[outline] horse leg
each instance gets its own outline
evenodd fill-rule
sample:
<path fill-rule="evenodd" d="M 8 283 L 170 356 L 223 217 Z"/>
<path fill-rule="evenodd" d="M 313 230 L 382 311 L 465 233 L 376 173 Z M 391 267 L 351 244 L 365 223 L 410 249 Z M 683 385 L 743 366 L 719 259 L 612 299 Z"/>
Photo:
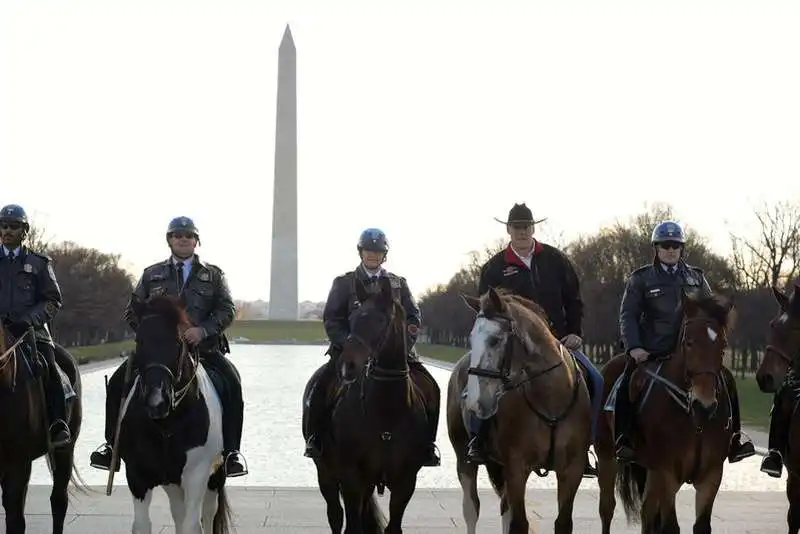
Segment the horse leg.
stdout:
<path fill-rule="evenodd" d="M 132 534 L 152 534 L 152 525 L 149 513 L 149 509 L 152 498 L 152 489 L 147 489 L 143 499 L 133 498 L 134 512 L 134 519 L 132 527 Z M 176 526 L 176 532 L 180 533 L 180 530 L 177 530 L 177 524 Z"/>
<path fill-rule="evenodd" d="M 694 484 L 696 492 L 695 507 L 696 519 L 693 528 L 693 534 L 709 534 L 712 532 L 711 525 L 711 518 L 714 504 L 723 475 L 723 466 L 721 463 L 718 468 L 708 473 L 700 480 Z"/>
<path fill-rule="evenodd" d="M 651 534 L 670 534 L 679 532 L 675 507 L 675 500 L 680 484 L 672 474 L 661 471 L 648 471 L 641 514 L 642 526 L 642 533 Z"/>
<path fill-rule="evenodd" d="M 505 489 L 503 494 L 508 504 L 508 512 L 511 516 L 508 525 L 507 534 L 527 534 L 529 530 L 529 522 L 526 514 L 525 501 L 525 497 L 526 485 L 529 473 L 521 459 L 510 457 L 503 467 L 503 473 L 505 481 Z M 580 480 L 584 466 L 584 462 L 580 462 L 575 465 L 580 468 L 578 479 Z"/>
<path fill-rule="evenodd" d="M 7 534 L 24 534 L 26 526 L 24 514 L 24 510 L 31 471 L 31 462 L 16 462 L 12 464 L 8 464 L 5 472 L 0 482 L 0 488 L 2 488 L 2 499 L 3 505 L 6 515 L 6 530 Z"/>
<path fill-rule="evenodd" d="M 317 477 L 319 489 L 326 503 L 327 517 L 332 534 L 341 534 L 344 520 L 344 511 L 341 504 L 339 492 L 339 484 L 330 471 L 320 460 L 314 460 L 317 467 Z"/>
<path fill-rule="evenodd" d="M 787 478 L 787 483 L 786 490 L 789 506 L 787 515 L 788 533 L 791 534 L 798 534 L 800 531 L 800 482 L 795 476 L 790 474 Z"/>
<path fill-rule="evenodd" d="M 171 514 L 173 518 L 173 522 L 176 528 L 176 531 L 180 533 L 180 529 L 184 521 L 185 514 L 184 501 L 184 493 L 181 487 L 175 484 L 170 484 L 162 486 L 168 498 Z"/>
<path fill-rule="evenodd" d="M 416 472 L 409 476 L 407 476 L 392 485 L 391 490 L 389 508 L 389 522 L 384 532 L 386 534 L 402 534 L 402 522 L 405 511 L 414 493 L 417 480 Z"/>
<path fill-rule="evenodd" d="M 54 454 L 53 477 L 53 485 L 50 498 L 51 506 L 51 512 L 53 520 L 53 534 L 62 534 L 69 501 L 68 496 L 68 487 L 73 467 L 74 455 L 74 441 L 67 446 L 55 449 Z"/>
<path fill-rule="evenodd" d="M 610 534 L 614 514 L 616 505 L 615 488 L 615 482 L 617 475 L 617 463 L 613 456 L 606 454 L 605 451 L 598 448 L 598 461 L 597 465 L 598 469 L 599 503 L 599 514 L 601 518 L 602 526 L 602 534 Z"/>
<path fill-rule="evenodd" d="M 362 528 L 362 520 L 364 504 L 363 492 L 360 489 L 357 481 L 345 481 L 342 485 L 342 495 L 344 503 L 346 524 L 344 534 L 364 534 Z"/>
<path fill-rule="evenodd" d="M 203 534 L 201 522 L 204 499 L 207 491 L 208 476 L 212 471 L 212 461 L 191 462 L 192 450 L 188 452 L 181 483 L 184 496 L 184 515 L 181 530 L 177 530 L 181 534 Z"/>
<path fill-rule="evenodd" d="M 477 474 L 478 468 L 477 464 L 466 461 L 462 454 L 457 454 L 457 475 L 462 488 L 462 512 L 466 526 L 466 530 L 467 534 L 476 534 L 476 527 L 479 516 L 480 508 L 480 503 L 477 491 Z"/>
<path fill-rule="evenodd" d="M 212 533 L 214 526 L 214 519 L 217 513 L 219 506 L 219 492 L 222 490 L 213 490 L 207 489 L 205 493 L 202 509 L 202 519 L 203 531 L 206 533 Z"/>
<path fill-rule="evenodd" d="M 557 472 L 557 493 L 559 512 L 554 524 L 554 534 L 571 534 L 573 531 L 573 510 L 575 498 L 581 482 L 585 465 L 577 458 L 568 463 L 565 469 Z"/>

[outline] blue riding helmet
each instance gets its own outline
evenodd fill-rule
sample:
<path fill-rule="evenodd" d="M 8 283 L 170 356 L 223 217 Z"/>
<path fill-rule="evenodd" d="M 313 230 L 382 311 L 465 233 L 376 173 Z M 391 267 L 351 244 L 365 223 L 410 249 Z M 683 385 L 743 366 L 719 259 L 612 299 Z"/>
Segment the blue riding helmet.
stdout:
<path fill-rule="evenodd" d="M 26 212 L 21 206 L 14 204 L 10 204 L 0 208 L 0 221 L 11 222 L 16 222 L 22 224 L 26 229 L 29 227 L 29 223 Z"/>
<path fill-rule="evenodd" d="M 195 237 L 199 238 L 199 232 L 195 224 L 191 218 L 183 216 L 179 216 L 171 220 L 166 233 L 168 238 L 173 232 L 182 232 L 193 233 Z"/>
<path fill-rule="evenodd" d="M 654 245 L 664 242 L 673 242 L 685 244 L 686 240 L 684 231 L 680 225 L 676 222 L 667 220 L 660 223 L 654 228 L 651 237 L 651 244 Z"/>
<path fill-rule="evenodd" d="M 382 230 L 375 228 L 368 228 L 361 233 L 358 243 L 357 248 L 360 253 L 363 250 L 386 253 L 389 249 L 389 245 L 388 240 L 385 234 Z"/>

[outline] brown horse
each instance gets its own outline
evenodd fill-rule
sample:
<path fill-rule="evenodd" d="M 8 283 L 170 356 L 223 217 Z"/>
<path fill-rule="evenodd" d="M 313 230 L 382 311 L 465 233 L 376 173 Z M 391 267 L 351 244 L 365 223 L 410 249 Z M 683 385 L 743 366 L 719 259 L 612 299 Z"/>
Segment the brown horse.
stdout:
<path fill-rule="evenodd" d="M 41 358 L 30 358 L 36 351 L 32 328 L 17 340 L 0 324 L 0 485 L 6 517 L 6 533 L 11 534 L 24 534 L 26 527 L 24 509 L 33 461 L 48 454 L 48 466 L 53 477 L 53 484 L 50 500 L 54 534 L 62 534 L 69 501 L 68 488 L 70 481 L 79 489 L 85 492 L 87 488 L 79 476 L 73 462 L 75 443 L 79 436 L 82 422 L 81 381 L 77 363 L 63 347 L 56 345 L 55 350 L 56 363 L 66 375 L 73 393 L 67 401 L 67 421 L 72 439 L 71 443 L 63 447 L 52 449 L 49 444 L 49 434 L 43 382 L 45 373 L 59 372 L 55 369 L 46 369 Z"/>
<path fill-rule="evenodd" d="M 350 317 L 350 334 L 336 363 L 336 376 L 331 391 L 333 410 L 330 425 L 330 446 L 324 447 L 322 459 L 315 459 L 320 490 L 327 503 L 329 524 L 334 534 L 341 533 L 343 519 L 339 495 L 343 497 L 346 523 L 345 534 L 378 533 L 401 534 L 403 516 L 416 488 L 417 475 L 427 455 L 427 431 L 426 404 L 437 401 L 424 379 L 420 380 L 409 370 L 408 360 L 406 312 L 401 304 L 393 297 L 390 278 L 380 278 L 380 292 L 370 295 L 360 280 L 355 280 L 357 297 L 361 304 Z M 382 495 L 385 487 L 390 488 L 389 521 L 387 525 L 374 497 L 375 488 Z M 318 370 L 310 380 L 303 398 L 307 399 Z M 304 422 L 307 418 L 307 406 L 304 402 Z M 305 423 L 304 437 L 308 437 Z"/>
<path fill-rule="evenodd" d="M 636 430 L 631 436 L 636 454 L 634 463 L 618 465 L 615 456 L 613 413 L 608 411 L 598 426 L 598 482 L 600 489 L 599 511 L 602 521 L 602 533 L 609 534 L 616 503 L 614 494 L 615 480 L 629 522 L 641 520 L 643 533 L 678 533 L 679 529 L 674 499 L 683 483 L 693 484 L 697 493 L 694 533 L 710 533 L 712 509 L 720 485 L 732 435 L 730 390 L 733 378 L 723 366 L 723 354 L 726 347 L 733 303 L 720 296 L 698 298 L 683 296 L 680 313 L 682 319 L 677 348 L 671 355 L 638 365 L 632 376 L 628 393 L 636 408 Z M 617 355 L 603 367 L 606 409 L 610 411 L 616 392 L 617 380 L 624 371 L 627 355 Z"/>
<path fill-rule="evenodd" d="M 461 295 L 477 315 L 470 337 L 471 352 L 460 359 L 451 373 L 447 403 L 447 417 L 449 436 L 457 458 L 457 471 L 463 494 L 463 512 L 468 534 L 475 534 L 480 506 L 476 484 L 478 466 L 466 458 L 469 437 L 467 422 L 472 414 L 487 421 L 482 425 L 482 438 L 485 444 L 487 473 L 500 500 L 504 532 L 511 534 L 528 533 L 529 525 L 525 505 L 526 484 L 532 470 L 542 477 L 551 469 L 557 474 L 559 511 L 554 528 L 555 534 L 564 534 L 573 532 L 572 512 L 575 497 L 581 481 L 591 437 L 590 395 L 575 360 L 550 331 L 543 311 L 535 303 L 502 290 L 490 289 L 478 299 Z"/>
<path fill-rule="evenodd" d="M 773 418 L 778 419 L 774 431 L 781 434 L 780 444 L 782 460 L 788 472 L 786 491 L 789 504 L 787 519 L 789 534 L 797 534 L 800 530 L 800 413 L 798 413 L 800 380 L 797 371 L 800 367 L 800 287 L 795 284 L 791 297 L 773 288 L 774 295 L 780 307 L 779 315 L 771 321 L 767 347 L 756 375 L 757 381 L 762 392 L 775 394 Z"/>

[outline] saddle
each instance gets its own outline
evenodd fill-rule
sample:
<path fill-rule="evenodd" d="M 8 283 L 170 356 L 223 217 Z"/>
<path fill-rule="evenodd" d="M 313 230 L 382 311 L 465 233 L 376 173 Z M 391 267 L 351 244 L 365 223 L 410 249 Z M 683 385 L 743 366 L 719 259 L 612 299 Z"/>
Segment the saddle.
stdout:
<path fill-rule="evenodd" d="M 46 359 L 37 351 L 32 357 L 27 344 L 22 344 L 17 348 L 26 372 L 20 376 L 24 383 L 37 380 L 47 380 L 52 370 L 48 365 Z M 59 357 L 63 358 L 68 357 L 65 350 L 57 344 L 55 348 L 56 369 L 64 392 L 65 400 L 69 400 L 77 395 L 71 383 L 69 378 L 63 368 L 58 362 Z"/>
<path fill-rule="evenodd" d="M 657 381 L 652 378 L 651 374 L 660 375 L 661 369 L 665 362 L 670 356 L 658 357 L 660 358 L 651 359 L 637 365 L 630 378 L 630 389 L 631 403 L 637 413 L 641 412 L 645 405 Z M 617 395 L 624 375 L 620 374 L 615 381 L 603 407 L 603 411 L 614 413 L 616 404 Z"/>

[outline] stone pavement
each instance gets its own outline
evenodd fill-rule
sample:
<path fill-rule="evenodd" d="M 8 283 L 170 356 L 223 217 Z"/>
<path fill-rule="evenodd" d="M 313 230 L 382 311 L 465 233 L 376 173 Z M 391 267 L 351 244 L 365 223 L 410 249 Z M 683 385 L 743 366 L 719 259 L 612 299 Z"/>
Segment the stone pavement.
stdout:
<path fill-rule="evenodd" d="M 234 515 L 235 532 L 242 534 L 320 534 L 328 531 L 323 499 L 316 488 L 231 487 L 228 493 Z M 761 534 L 785 532 L 787 503 L 784 494 L 775 492 L 723 492 L 717 498 L 712 526 L 716 534 Z M 131 532 L 132 506 L 130 495 L 124 485 L 116 485 L 112 496 L 105 496 L 104 487 L 92 487 L 96 494 L 85 495 L 75 492 L 69 511 L 66 532 L 70 534 L 110 534 Z M 404 532 L 408 534 L 432 533 L 436 534 L 465 533 L 461 511 L 461 491 L 452 489 L 420 489 L 415 494 L 405 516 Z M 529 490 L 528 495 L 528 513 L 533 522 L 533 532 L 550 534 L 557 509 L 555 492 L 551 490 Z M 31 486 L 26 510 L 28 533 L 49 533 L 49 486 Z M 580 490 L 573 513 L 575 534 L 599 532 L 596 491 Z M 482 516 L 478 525 L 478 533 L 498 532 L 500 528 L 498 500 L 490 490 L 482 490 Z M 168 502 L 163 491 L 156 491 L 151 507 L 154 534 L 172 533 Z M 694 491 L 681 491 L 678 498 L 678 513 L 683 532 L 691 532 Z M 627 527 L 619 503 L 613 529 L 616 534 L 640 532 L 635 525 Z M 380 500 L 383 510 L 387 510 L 389 491 Z"/>

